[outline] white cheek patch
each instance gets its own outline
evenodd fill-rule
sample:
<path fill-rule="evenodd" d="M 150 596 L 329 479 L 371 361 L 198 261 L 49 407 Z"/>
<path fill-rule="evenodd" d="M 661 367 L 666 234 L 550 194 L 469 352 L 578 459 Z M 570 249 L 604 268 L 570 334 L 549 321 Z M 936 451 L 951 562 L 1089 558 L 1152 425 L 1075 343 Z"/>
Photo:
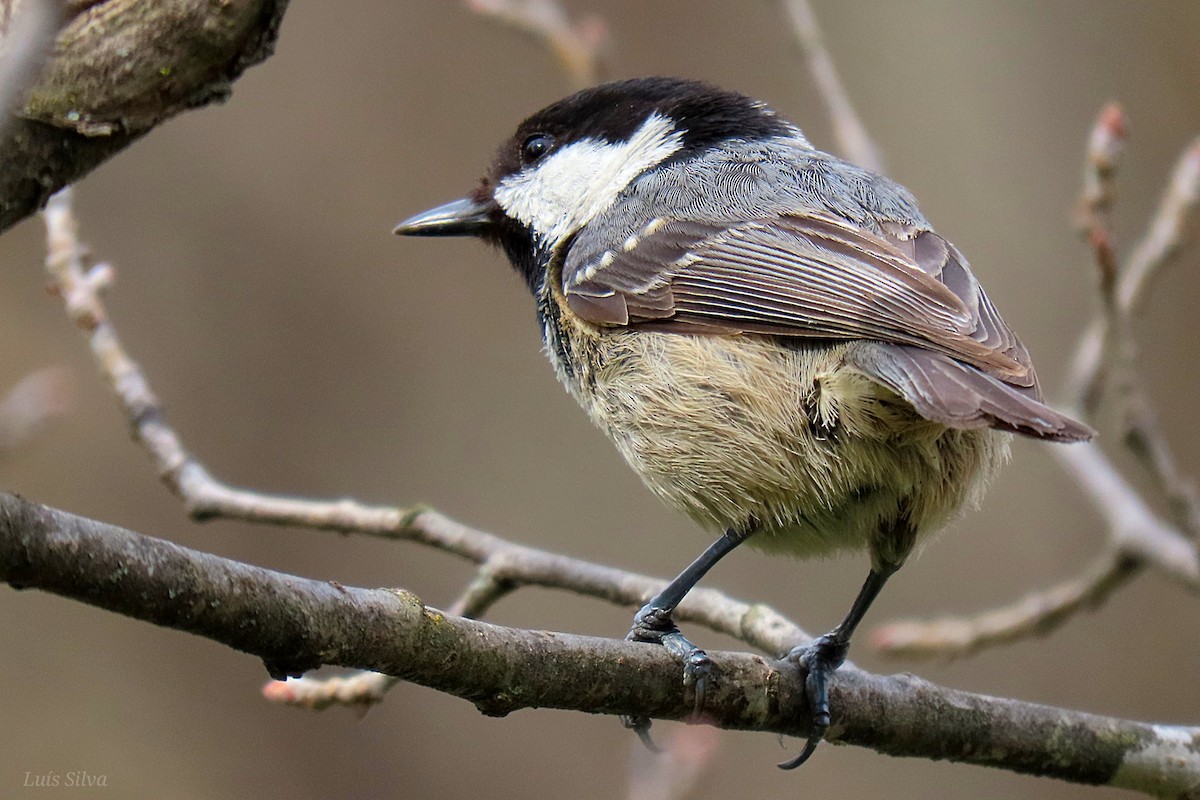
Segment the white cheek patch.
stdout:
<path fill-rule="evenodd" d="M 666 117 L 652 113 L 628 141 L 612 143 L 591 139 L 577 141 L 554 153 L 531 169 L 526 169 L 499 182 L 494 191 L 494 198 L 504 211 L 530 228 L 551 247 L 556 246 L 612 205 L 619 194 L 642 172 L 662 162 L 682 148 L 682 135 Z"/>

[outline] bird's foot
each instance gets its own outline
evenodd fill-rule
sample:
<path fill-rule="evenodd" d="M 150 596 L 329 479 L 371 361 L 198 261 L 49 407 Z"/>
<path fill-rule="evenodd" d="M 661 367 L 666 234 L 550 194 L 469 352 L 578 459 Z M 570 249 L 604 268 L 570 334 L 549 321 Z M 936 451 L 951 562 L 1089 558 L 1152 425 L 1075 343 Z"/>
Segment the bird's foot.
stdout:
<path fill-rule="evenodd" d="M 785 658 L 806 672 L 805 689 L 812 716 L 810 735 L 801 753 L 794 758 L 779 765 L 780 769 L 795 769 L 808 760 L 825 736 L 831 721 L 828 690 L 829 677 L 844 663 L 850 643 L 838 636 L 835 631 L 817 638 L 811 644 L 793 649 Z"/>
<path fill-rule="evenodd" d="M 699 716 L 704 706 L 706 693 L 713 670 L 712 663 L 707 653 L 684 637 L 672 620 L 669 613 L 658 607 L 646 605 L 634 616 L 634 624 L 625 639 L 629 640 L 663 645 L 683 666 L 683 685 L 694 690 L 694 715 Z M 660 751 L 651 738 L 649 732 L 651 721 L 648 717 L 622 716 L 622 723 L 634 731 L 648 748 L 656 753 Z"/>

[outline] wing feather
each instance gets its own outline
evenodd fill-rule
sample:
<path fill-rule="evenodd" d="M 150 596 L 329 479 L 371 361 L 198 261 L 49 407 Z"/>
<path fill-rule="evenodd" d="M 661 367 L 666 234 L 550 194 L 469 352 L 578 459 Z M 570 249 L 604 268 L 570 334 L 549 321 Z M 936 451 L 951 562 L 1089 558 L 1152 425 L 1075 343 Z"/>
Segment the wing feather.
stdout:
<path fill-rule="evenodd" d="M 826 212 L 810 211 L 769 218 L 722 223 L 655 219 L 619 246 L 586 259 L 575 259 L 569 251 L 563 268 L 563 287 L 568 303 L 582 318 L 600 325 L 635 325 L 651 323 L 658 329 L 706 330 L 827 338 L 862 338 L 927 349 L 961 361 L 1016 386 L 1036 389 L 1036 380 L 1027 351 L 1001 318 L 956 248 L 932 231 L 895 224 L 881 233 L 873 233 Z"/>

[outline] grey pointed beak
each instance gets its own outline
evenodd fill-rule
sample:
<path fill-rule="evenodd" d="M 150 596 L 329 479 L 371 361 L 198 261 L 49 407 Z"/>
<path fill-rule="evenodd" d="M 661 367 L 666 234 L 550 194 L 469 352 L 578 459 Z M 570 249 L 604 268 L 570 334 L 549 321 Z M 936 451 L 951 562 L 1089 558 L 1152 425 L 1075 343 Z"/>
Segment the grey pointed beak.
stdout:
<path fill-rule="evenodd" d="M 490 213 L 492 208 L 490 204 L 478 202 L 470 198 L 463 198 L 415 215 L 398 224 L 393 232 L 398 235 L 417 236 L 462 236 L 479 235 L 491 224 Z"/>

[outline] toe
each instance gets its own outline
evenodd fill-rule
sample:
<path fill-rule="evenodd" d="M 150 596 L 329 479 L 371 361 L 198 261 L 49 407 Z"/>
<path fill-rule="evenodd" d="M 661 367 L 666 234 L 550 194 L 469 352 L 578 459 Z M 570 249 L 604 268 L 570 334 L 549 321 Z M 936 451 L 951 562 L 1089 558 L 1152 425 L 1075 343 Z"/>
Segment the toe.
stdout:
<path fill-rule="evenodd" d="M 822 738 L 810 738 L 801 752 L 792 759 L 777 765 L 780 769 L 787 770 L 793 770 L 804 764 L 815 751 Z"/>

